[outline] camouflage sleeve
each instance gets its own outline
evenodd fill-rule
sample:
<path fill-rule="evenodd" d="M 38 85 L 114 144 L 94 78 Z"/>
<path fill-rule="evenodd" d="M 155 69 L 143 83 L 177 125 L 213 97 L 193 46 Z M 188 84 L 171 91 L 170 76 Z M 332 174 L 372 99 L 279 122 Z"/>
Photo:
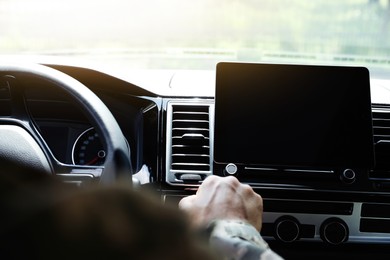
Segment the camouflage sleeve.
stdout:
<path fill-rule="evenodd" d="M 216 220 L 211 223 L 209 227 L 210 237 L 210 244 L 213 249 L 217 251 L 217 254 L 221 256 L 225 259 L 250 260 L 255 259 L 280 260 L 282 258 L 270 249 L 268 245 L 262 238 L 259 232 L 251 225 L 243 221 L 231 220 Z"/>

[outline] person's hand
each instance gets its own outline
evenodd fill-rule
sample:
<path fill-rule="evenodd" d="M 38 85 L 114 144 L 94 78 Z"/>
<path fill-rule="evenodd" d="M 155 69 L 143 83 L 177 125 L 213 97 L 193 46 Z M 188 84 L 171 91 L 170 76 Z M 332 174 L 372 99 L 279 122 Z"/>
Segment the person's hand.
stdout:
<path fill-rule="evenodd" d="M 195 195 L 189 196 L 182 199 L 179 204 L 180 208 L 188 213 L 191 222 L 194 226 L 199 227 L 208 225 L 211 221 L 219 219 L 234 220 L 240 220 L 245 221 L 254 226 L 259 231 L 261 230 L 262 220 L 263 202 L 261 196 L 254 192 L 252 188 L 248 185 L 240 183 L 236 178 L 231 176 L 227 177 L 209 176 L 202 184 Z"/>

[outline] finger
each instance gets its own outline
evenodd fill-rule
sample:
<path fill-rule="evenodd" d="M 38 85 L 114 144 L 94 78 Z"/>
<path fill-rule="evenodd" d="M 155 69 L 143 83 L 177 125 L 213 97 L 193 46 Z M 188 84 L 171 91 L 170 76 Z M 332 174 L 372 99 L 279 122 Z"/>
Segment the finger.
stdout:
<path fill-rule="evenodd" d="M 232 176 L 226 176 L 228 177 L 224 177 L 224 180 L 229 183 L 236 185 L 237 185 L 241 184 L 236 177 Z"/>
<path fill-rule="evenodd" d="M 217 182 L 221 180 L 219 179 L 222 179 L 222 177 L 214 175 L 209 175 L 211 176 L 206 177 L 201 186 L 200 187 L 209 185 Z"/>
<path fill-rule="evenodd" d="M 246 184 L 241 184 L 241 190 L 244 197 L 262 201 L 262 199 L 260 195 L 256 193 L 250 185 Z"/>
<path fill-rule="evenodd" d="M 192 207 L 194 203 L 194 201 L 196 197 L 195 195 L 190 195 L 192 196 L 188 196 L 183 198 L 179 201 L 179 205 L 178 205 L 180 209 L 184 210 L 188 210 L 188 209 L 192 208 Z"/>
<path fill-rule="evenodd" d="M 203 190 L 207 191 L 211 189 L 210 188 L 214 186 L 220 181 L 221 181 L 222 177 L 220 177 L 215 175 L 211 175 L 207 177 L 206 178 L 199 187 L 196 193 L 197 195 L 203 192 Z"/>

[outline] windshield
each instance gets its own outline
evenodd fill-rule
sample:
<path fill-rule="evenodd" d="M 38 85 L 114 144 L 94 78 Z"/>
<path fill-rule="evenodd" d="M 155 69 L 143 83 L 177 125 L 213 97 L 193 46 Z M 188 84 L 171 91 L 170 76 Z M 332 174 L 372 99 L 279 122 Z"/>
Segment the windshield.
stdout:
<path fill-rule="evenodd" d="M 0 0 L 0 54 L 37 55 L 76 57 L 123 65 L 129 68 L 146 69 L 215 69 L 215 63 L 222 61 L 271 62 L 284 63 L 348 65 L 366 66 L 380 78 L 390 74 L 390 0 L 347 0 L 341 1 L 331 0 L 223 0 L 198 0 L 194 1 L 174 0 L 48 0 Z"/>

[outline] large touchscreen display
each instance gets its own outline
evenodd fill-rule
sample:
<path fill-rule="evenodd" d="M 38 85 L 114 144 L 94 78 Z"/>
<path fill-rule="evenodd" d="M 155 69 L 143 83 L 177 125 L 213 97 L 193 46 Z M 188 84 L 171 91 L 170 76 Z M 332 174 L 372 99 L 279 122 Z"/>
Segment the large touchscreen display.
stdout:
<path fill-rule="evenodd" d="M 315 66 L 236 63 L 221 63 L 217 64 L 215 110 L 214 159 L 216 163 L 229 163 L 264 166 L 346 168 L 370 168 L 374 165 L 369 74 L 366 68 L 356 67 Z"/>

